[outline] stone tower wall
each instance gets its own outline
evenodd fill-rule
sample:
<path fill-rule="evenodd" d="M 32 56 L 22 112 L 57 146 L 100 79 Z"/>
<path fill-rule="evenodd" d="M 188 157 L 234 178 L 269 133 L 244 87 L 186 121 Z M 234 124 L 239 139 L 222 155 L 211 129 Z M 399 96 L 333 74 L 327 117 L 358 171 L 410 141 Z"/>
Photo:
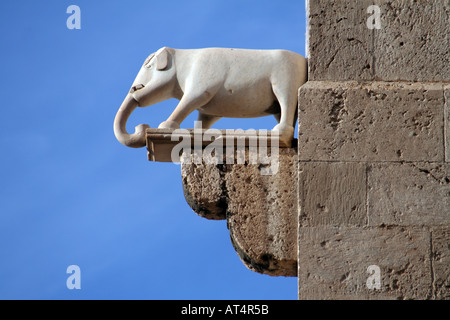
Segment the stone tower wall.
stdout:
<path fill-rule="evenodd" d="M 309 80 L 299 91 L 298 184 L 299 227 L 298 232 L 298 271 L 299 299 L 450 299 L 450 293 L 450 55 L 450 1 L 369 0 L 309 0 Z"/>

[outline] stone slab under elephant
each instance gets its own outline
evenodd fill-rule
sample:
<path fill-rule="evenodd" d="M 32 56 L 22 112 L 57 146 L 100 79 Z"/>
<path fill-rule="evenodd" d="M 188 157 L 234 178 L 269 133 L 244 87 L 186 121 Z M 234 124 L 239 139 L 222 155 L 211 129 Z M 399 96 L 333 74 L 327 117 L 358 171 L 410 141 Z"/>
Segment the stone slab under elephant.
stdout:
<path fill-rule="evenodd" d="M 163 47 L 146 59 L 133 83 L 131 88 L 118 111 L 114 123 L 114 131 L 118 140 L 125 145 L 132 147 L 145 147 L 145 131 L 148 125 L 138 125 L 133 135 L 126 132 L 126 123 L 134 108 L 148 106 L 174 97 L 180 101 L 168 119 L 160 124 L 158 128 L 179 128 L 183 120 L 193 111 L 198 110 L 198 123 L 206 130 L 222 117 L 239 118 L 250 118 L 274 115 L 278 123 L 272 130 L 278 131 L 281 141 L 288 143 L 293 139 L 296 117 L 298 88 L 307 81 L 307 66 L 305 57 L 291 51 L 283 50 L 262 50 L 219 48 L 191 49 L 176 49 Z"/>

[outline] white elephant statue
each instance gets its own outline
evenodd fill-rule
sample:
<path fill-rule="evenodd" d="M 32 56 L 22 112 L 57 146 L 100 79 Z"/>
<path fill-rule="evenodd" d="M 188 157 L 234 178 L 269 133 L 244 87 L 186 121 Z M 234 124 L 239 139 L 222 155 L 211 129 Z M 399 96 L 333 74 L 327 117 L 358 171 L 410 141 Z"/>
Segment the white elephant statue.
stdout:
<path fill-rule="evenodd" d="M 272 129 L 279 132 L 280 141 L 290 143 L 293 137 L 297 111 L 297 95 L 299 87 L 307 81 L 307 63 L 304 57 L 294 52 L 283 50 L 259 50 L 220 48 L 190 49 L 176 49 L 163 47 L 146 59 L 128 93 L 116 115 L 114 123 L 115 136 L 124 145 L 136 148 L 146 146 L 145 131 L 150 126 L 142 124 L 136 127 L 134 135 L 126 132 L 126 123 L 131 113 L 137 106 L 144 107 L 172 98 L 178 99 L 179 103 L 168 119 L 160 124 L 158 128 L 179 128 L 182 121 L 194 110 L 199 110 L 198 123 L 205 129 L 209 129 L 220 117 L 249 118 L 274 115 L 279 123 Z"/>

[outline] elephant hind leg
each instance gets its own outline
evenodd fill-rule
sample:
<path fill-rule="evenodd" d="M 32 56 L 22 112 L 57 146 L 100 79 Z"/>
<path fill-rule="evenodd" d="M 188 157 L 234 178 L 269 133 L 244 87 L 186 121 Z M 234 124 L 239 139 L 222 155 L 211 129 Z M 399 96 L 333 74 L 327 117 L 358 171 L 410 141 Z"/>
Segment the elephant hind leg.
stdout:
<path fill-rule="evenodd" d="M 278 124 L 280 122 L 281 118 L 281 113 L 276 113 L 278 114 L 273 114 L 273 115 L 275 118 Z"/>
<path fill-rule="evenodd" d="M 297 91 L 291 89 L 290 91 L 288 87 L 284 88 L 280 86 L 273 86 L 273 91 L 280 105 L 281 114 L 279 122 L 287 125 L 294 126 L 295 124 L 297 113 L 297 96 L 292 93 Z"/>
<path fill-rule="evenodd" d="M 290 89 L 287 85 L 283 86 L 277 85 L 273 87 L 273 91 L 280 105 L 281 115 L 279 115 L 279 122 L 272 130 L 278 132 L 280 136 L 280 140 L 285 144 L 289 145 L 293 138 L 295 129 L 294 128 L 297 116 L 297 97 L 294 93 L 297 91 L 293 90 L 288 90 Z M 278 115 L 275 115 L 276 119 Z"/>
<path fill-rule="evenodd" d="M 211 128 L 212 125 L 220 119 L 222 118 L 218 116 L 207 115 L 199 111 L 198 117 L 196 122 L 195 124 L 195 128 L 198 129 L 207 129 Z"/>

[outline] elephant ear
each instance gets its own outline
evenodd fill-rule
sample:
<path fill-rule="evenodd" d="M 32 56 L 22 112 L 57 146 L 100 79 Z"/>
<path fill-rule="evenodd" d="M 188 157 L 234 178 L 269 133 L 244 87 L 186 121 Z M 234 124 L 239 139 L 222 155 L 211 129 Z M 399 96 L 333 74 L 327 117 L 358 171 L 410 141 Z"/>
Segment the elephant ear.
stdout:
<path fill-rule="evenodd" d="M 166 49 L 165 47 L 158 50 L 155 55 L 156 59 L 156 66 L 158 70 L 164 70 L 168 67 L 169 61 L 169 54 L 167 48 Z"/>

